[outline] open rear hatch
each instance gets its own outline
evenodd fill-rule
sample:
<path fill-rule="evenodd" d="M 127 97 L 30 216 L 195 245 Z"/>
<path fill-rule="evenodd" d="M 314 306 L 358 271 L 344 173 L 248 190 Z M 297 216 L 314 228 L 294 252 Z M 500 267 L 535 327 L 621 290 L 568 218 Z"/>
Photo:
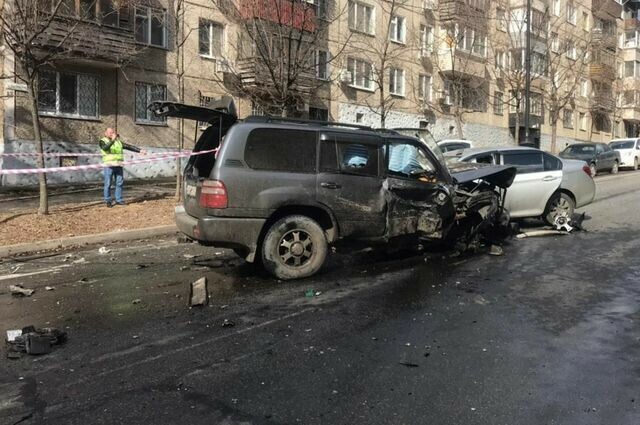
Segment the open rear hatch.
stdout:
<path fill-rule="evenodd" d="M 195 143 L 193 152 L 207 151 L 220 147 L 224 137 L 228 131 L 238 120 L 236 108 L 232 98 L 227 95 L 208 105 L 212 107 L 204 107 L 166 101 L 157 101 L 150 104 L 148 108 L 157 116 L 191 120 L 197 121 L 200 128 L 205 127 Z M 198 155 L 192 155 L 189 159 L 184 170 L 184 203 L 185 209 L 190 215 L 200 217 L 206 215 L 205 208 L 201 207 L 199 201 L 202 191 L 203 181 L 209 178 L 216 161 L 216 155 L 212 153 Z"/>

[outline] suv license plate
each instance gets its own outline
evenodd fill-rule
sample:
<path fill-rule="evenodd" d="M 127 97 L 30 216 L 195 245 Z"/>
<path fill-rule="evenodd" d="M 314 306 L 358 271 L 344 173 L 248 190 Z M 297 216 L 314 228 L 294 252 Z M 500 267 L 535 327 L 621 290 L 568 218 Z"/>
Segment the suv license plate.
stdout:
<path fill-rule="evenodd" d="M 195 197 L 196 195 L 196 190 L 197 190 L 196 186 L 190 185 L 186 185 L 185 191 L 185 195 L 189 197 Z"/>

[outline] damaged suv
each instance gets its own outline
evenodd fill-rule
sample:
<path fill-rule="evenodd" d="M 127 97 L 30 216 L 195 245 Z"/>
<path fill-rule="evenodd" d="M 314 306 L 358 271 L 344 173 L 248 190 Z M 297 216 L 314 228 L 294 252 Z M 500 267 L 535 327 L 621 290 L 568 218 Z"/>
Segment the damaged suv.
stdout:
<path fill-rule="evenodd" d="M 373 243 L 404 237 L 417 237 L 431 242 L 446 239 L 469 240 L 500 224 L 507 224 L 500 199 L 514 178 L 515 168 L 496 166 L 464 171 L 454 178 L 445 165 L 423 141 L 394 131 L 379 131 L 366 127 L 344 124 L 266 117 L 250 117 L 240 122 L 230 99 L 218 108 L 212 109 L 169 102 L 155 102 L 149 106 L 156 115 L 191 119 L 210 124 L 196 142 L 194 152 L 219 148 L 218 152 L 191 156 L 184 171 L 184 205 L 176 208 L 176 220 L 179 230 L 191 238 L 208 245 L 231 248 L 249 262 L 260 261 L 269 272 L 283 280 L 310 276 L 319 271 L 326 259 L 329 245 L 341 240 L 363 240 Z"/>

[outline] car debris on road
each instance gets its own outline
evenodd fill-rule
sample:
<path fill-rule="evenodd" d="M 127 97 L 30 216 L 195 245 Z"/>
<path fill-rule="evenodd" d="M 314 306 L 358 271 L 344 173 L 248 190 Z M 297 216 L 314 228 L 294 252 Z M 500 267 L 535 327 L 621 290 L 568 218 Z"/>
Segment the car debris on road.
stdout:
<path fill-rule="evenodd" d="M 10 285 L 9 288 L 10 293 L 14 296 L 21 297 L 30 297 L 35 291 L 36 290 L 24 288 L 22 285 L 18 284 L 15 285 Z"/>
<path fill-rule="evenodd" d="M 192 283 L 190 287 L 189 304 L 191 307 L 196 306 L 204 306 L 208 304 L 209 300 L 207 285 L 207 277 L 203 277 Z"/>
<path fill-rule="evenodd" d="M 68 338 L 66 331 L 61 331 L 56 328 L 36 328 L 31 325 L 19 330 L 13 330 L 7 331 L 7 358 L 14 359 L 20 358 L 22 352 L 32 355 L 37 355 L 46 354 L 52 351 L 53 346 L 64 344 Z"/>

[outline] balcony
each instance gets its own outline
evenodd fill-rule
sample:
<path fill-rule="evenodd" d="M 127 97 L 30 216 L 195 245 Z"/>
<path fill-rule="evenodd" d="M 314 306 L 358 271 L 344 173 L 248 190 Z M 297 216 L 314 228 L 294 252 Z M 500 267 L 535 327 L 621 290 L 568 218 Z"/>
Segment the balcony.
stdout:
<path fill-rule="evenodd" d="M 616 79 L 616 57 L 615 53 L 607 49 L 601 48 L 591 48 L 592 60 L 588 68 L 589 77 L 597 81 L 610 82 Z"/>
<path fill-rule="evenodd" d="M 612 112 L 615 108 L 615 100 L 610 92 L 597 93 L 597 92 L 592 95 L 589 101 L 589 108 L 591 111 L 602 112 Z"/>
<path fill-rule="evenodd" d="M 626 30 L 631 30 L 636 29 L 640 27 L 640 21 L 636 18 L 631 18 L 627 19 L 624 19 L 624 23 L 623 21 L 625 31 Z"/>
<path fill-rule="evenodd" d="M 485 79 L 486 63 L 486 58 L 457 49 L 450 54 L 448 52 L 437 57 L 438 67 L 441 73 L 446 76 L 455 77 L 457 76 L 470 78 L 481 79 Z"/>
<path fill-rule="evenodd" d="M 301 0 L 239 0 L 239 13 L 241 18 L 246 20 L 251 19 L 256 19 L 268 21 L 278 25 L 289 26 L 303 31 L 312 32 L 316 31 L 316 9 L 314 4 Z"/>
<path fill-rule="evenodd" d="M 601 18 L 607 20 L 614 20 L 620 18 L 622 11 L 622 5 L 614 0 L 592 0 L 592 11 L 593 15 Z"/>
<path fill-rule="evenodd" d="M 530 128 L 540 128 L 544 123 L 544 116 L 534 114 L 532 111 L 530 114 Z M 523 111 L 518 114 L 511 112 L 509 114 L 509 127 L 515 127 L 516 121 L 516 116 L 519 115 L 519 125 L 521 128 L 524 127 L 524 113 Z"/>
<path fill-rule="evenodd" d="M 455 21 L 461 18 L 469 23 L 473 22 L 473 17 L 484 17 L 486 13 L 485 1 L 481 0 L 440 0 L 439 5 L 438 12 L 440 20 L 445 21 Z"/>
<path fill-rule="evenodd" d="M 237 60 L 237 76 L 241 85 L 246 88 L 256 87 L 261 87 L 267 90 L 274 86 L 274 82 L 269 71 L 269 66 L 265 64 L 262 58 L 256 57 L 251 57 Z M 311 71 L 302 73 L 296 77 L 294 83 L 290 88 L 295 91 L 301 94 L 310 93 L 314 88 L 318 86 L 318 81 Z M 287 84 L 286 77 L 283 77 L 283 84 Z M 277 72 L 274 72 L 275 75 L 281 75 Z M 286 73 L 281 74 L 286 76 Z"/>
<path fill-rule="evenodd" d="M 617 36 L 615 31 L 605 30 L 598 28 L 594 28 L 592 31 L 592 42 L 596 45 L 604 48 L 608 48 L 612 50 L 615 50 L 617 46 Z"/>
<path fill-rule="evenodd" d="M 111 64 L 118 64 L 131 59 L 138 51 L 135 39 L 134 33 L 131 29 L 104 25 L 90 21 L 61 17 L 53 20 L 49 27 L 35 40 L 34 44 L 43 50 L 48 51 L 58 48 L 63 45 L 65 50 L 70 53 L 64 57 L 88 59 Z"/>

